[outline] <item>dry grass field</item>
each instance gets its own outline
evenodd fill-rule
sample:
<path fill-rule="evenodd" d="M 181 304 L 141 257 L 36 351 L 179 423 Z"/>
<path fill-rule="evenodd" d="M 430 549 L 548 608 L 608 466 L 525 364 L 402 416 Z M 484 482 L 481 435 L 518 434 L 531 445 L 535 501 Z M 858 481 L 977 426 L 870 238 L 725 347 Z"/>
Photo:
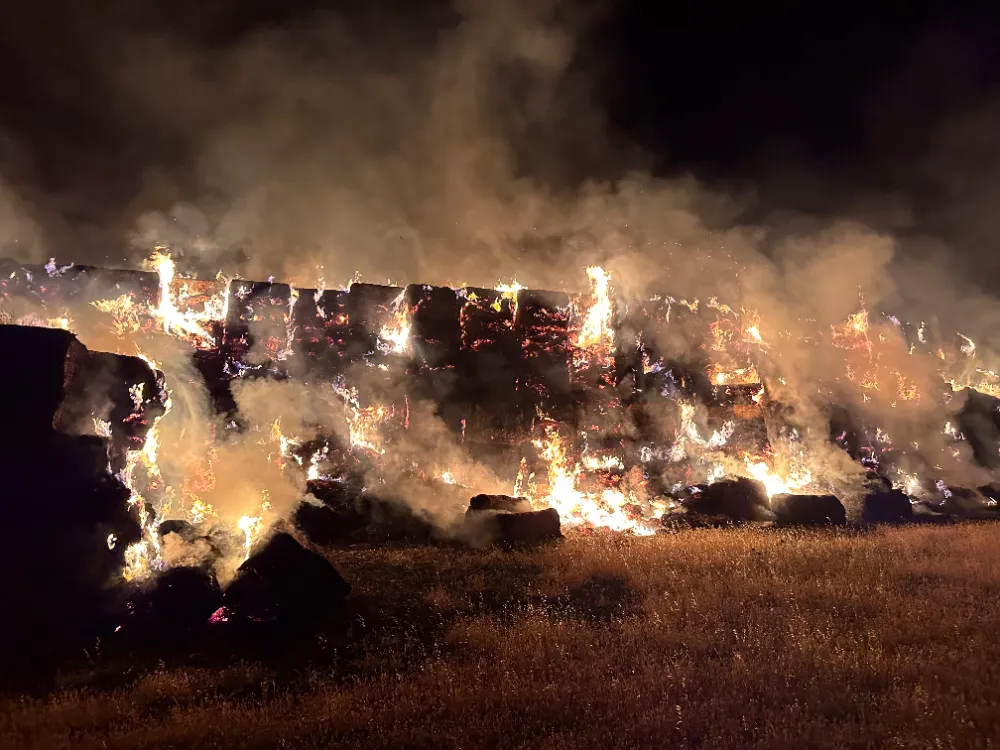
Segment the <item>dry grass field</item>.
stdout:
<path fill-rule="evenodd" d="M 281 668 L 251 664 L 138 668 L 125 677 L 73 681 L 45 698 L 0 700 L 0 748 L 18 748 L 570 748 L 693 747 L 716 748 L 989 747 L 1000 744 L 1000 525 L 884 529 L 871 532 L 801 532 L 758 529 L 696 531 L 649 539 L 604 536 L 576 537 L 542 550 L 513 553 L 426 548 L 337 550 L 332 560 L 354 585 L 350 630 L 333 649 L 336 658 Z"/>

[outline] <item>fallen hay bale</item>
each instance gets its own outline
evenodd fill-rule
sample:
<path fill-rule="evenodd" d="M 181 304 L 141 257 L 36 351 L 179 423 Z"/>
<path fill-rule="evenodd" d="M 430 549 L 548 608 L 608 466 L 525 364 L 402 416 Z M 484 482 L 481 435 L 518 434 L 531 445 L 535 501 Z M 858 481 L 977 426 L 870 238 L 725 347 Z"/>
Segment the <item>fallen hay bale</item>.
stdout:
<path fill-rule="evenodd" d="M 560 518 L 557 510 L 553 508 L 535 511 L 513 512 L 486 509 L 467 512 L 461 530 L 461 537 L 472 546 L 477 547 L 496 545 L 507 547 L 519 547 L 540 544 L 562 538 Z"/>
<path fill-rule="evenodd" d="M 479 494 L 470 499 L 468 512 L 495 511 L 514 513 L 530 512 L 532 507 L 528 498 L 502 495 Z"/>
<path fill-rule="evenodd" d="M 688 512 L 707 517 L 724 516 L 735 521 L 760 521 L 771 520 L 770 504 L 764 484 L 752 479 L 740 477 L 735 479 L 721 481 L 708 485 L 700 485 L 688 488 L 683 503 Z"/>
<path fill-rule="evenodd" d="M 136 589 L 128 599 L 126 620 L 121 629 L 123 639 L 133 645 L 147 645 L 161 650 L 184 645 L 204 631 L 213 612 L 223 605 L 223 593 L 214 575 L 204 568 L 178 567 L 169 569 Z"/>
<path fill-rule="evenodd" d="M 312 543 L 322 546 L 330 546 L 346 540 L 350 534 L 364 527 L 364 520 L 357 514 L 353 514 L 339 513 L 330 507 L 306 501 L 303 501 L 296 509 L 292 517 L 292 524 Z M 351 523 L 352 520 L 361 521 L 358 523 Z"/>
<path fill-rule="evenodd" d="M 996 501 L 981 491 L 970 488 L 950 486 L 941 494 L 945 494 L 943 500 L 935 509 L 959 518 L 985 520 L 992 520 L 1000 517 L 998 513 Z"/>
<path fill-rule="evenodd" d="M 406 504 L 403 500 L 392 497 L 385 498 L 361 488 L 336 482 L 309 482 L 309 491 L 316 501 L 308 500 L 301 503 L 293 515 L 293 522 L 311 542 L 321 545 L 385 542 L 389 541 L 428 542 L 435 538 L 437 528 L 429 514 Z"/>
<path fill-rule="evenodd" d="M 889 488 L 890 489 L 872 489 L 862 497 L 860 520 L 866 523 L 903 523 L 913 520 L 913 507 L 909 497 L 901 490 Z"/>
<path fill-rule="evenodd" d="M 838 498 L 832 495 L 813 495 L 779 494 L 771 497 L 771 509 L 774 514 L 777 523 L 785 525 L 846 525 L 846 510 Z"/>
<path fill-rule="evenodd" d="M 281 532 L 271 537 L 239 567 L 236 576 L 225 592 L 225 606 L 241 618 L 259 621 L 278 621 L 287 627 L 310 626 L 318 624 L 335 614 L 352 588 L 327 559 L 299 545 L 291 535 Z"/>
<path fill-rule="evenodd" d="M 494 516 L 499 535 L 497 543 L 507 546 L 515 546 L 537 544 L 562 538 L 559 513 L 554 507 L 543 510 L 513 513 L 501 513 Z"/>

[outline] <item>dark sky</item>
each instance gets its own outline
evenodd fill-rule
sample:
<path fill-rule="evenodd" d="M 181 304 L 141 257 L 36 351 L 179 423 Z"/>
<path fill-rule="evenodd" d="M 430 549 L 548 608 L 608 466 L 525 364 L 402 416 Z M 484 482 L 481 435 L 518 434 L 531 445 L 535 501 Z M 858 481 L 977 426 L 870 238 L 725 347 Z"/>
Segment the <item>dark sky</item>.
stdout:
<path fill-rule="evenodd" d="M 993 185 L 992 167 L 1000 162 L 990 106 L 996 95 L 1000 33 L 988 10 L 957 4 L 673 3 L 633 0 L 581 4 L 586 12 L 567 77 L 587 81 L 576 93 L 607 119 L 607 141 L 621 146 L 621 162 L 637 157 L 646 169 L 665 176 L 687 170 L 716 185 L 752 184 L 761 216 L 781 208 L 828 213 L 850 212 L 861 196 L 880 195 L 876 207 L 899 199 L 921 216 L 919 228 L 961 243 L 969 212 L 986 210 L 967 197 Z M 459 18 L 447 2 L 322 3 L 317 0 L 211 0 L 162 4 L 121 2 L 93 4 L 51 0 L 8 9 L 0 29 L 0 83 L 5 93 L 0 114 L 0 177 L 48 223 L 127 226 L 144 175 L 152 164 L 171 173 L 179 197 L 190 187 L 177 166 L 194 160 L 192 140 L 153 126 L 144 131 L 108 77 L 128 72 L 129 56 L 114 52 L 120 39 L 139 33 L 161 34 L 206 51 L 223 51 L 263 30 L 309 25 L 317 11 L 336 10 L 356 37 L 384 41 L 388 33 L 431 39 Z M 580 158 L 576 176 L 609 171 L 607 160 Z M 949 124 L 968 120 L 967 131 L 949 134 Z M 877 211 L 873 221 L 894 222 Z"/>

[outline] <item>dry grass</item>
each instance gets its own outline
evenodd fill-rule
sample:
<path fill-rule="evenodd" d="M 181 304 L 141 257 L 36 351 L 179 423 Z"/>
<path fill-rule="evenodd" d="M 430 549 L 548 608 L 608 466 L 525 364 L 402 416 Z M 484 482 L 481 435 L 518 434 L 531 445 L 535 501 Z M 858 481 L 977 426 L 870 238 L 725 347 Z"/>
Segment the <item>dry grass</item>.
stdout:
<path fill-rule="evenodd" d="M 765 531 L 700 531 L 653 539 L 575 538 L 557 546 L 529 553 L 475 553 L 431 548 L 341 551 L 333 555 L 337 565 L 355 585 L 356 622 L 349 637 L 351 658 L 331 667 L 306 669 L 295 681 L 261 666 L 238 665 L 223 669 L 165 668 L 136 677 L 126 687 L 65 690 L 43 699 L 0 701 L 0 748 L 523 747 L 527 748 L 724 747 L 844 748 L 849 747 L 990 747 L 1000 736 L 996 697 L 1000 687 L 1000 526 L 961 526 L 886 530 L 864 535 Z"/>

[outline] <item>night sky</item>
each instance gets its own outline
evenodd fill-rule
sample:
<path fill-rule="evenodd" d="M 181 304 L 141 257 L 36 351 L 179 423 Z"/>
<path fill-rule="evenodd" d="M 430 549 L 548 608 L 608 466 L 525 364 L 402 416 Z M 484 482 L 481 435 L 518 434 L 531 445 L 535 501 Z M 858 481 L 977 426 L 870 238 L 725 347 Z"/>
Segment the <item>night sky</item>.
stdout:
<path fill-rule="evenodd" d="M 1000 156 L 995 115 L 1000 29 L 987 10 L 956 4 L 890 4 L 664 3 L 635 1 L 563 4 L 578 25 L 573 59 L 564 74 L 574 93 L 605 118 L 601 152 L 581 148 L 562 178 L 612 177 L 637 165 L 661 177 L 689 172 L 719 188 L 752 189 L 756 197 L 751 218 L 760 219 L 775 211 L 794 210 L 820 215 L 855 215 L 886 231 L 931 233 L 978 257 L 994 232 L 991 211 Z M 191 140 L 158 128 L 138 127 L 127 100 L 108 80 L 129 66 L 128 54 L 114 53 L 120 40 L 136 34 L 159 34 L 208 52 L 225 50 L 264 30 L 308 26 L 317 12 L 336 12 L 354 37 L 383 43 L 394 33 L 429 43 L 460 18 L 449 3 L 325 3 L 316 1 L 218 0 L 168 4 L 102 3 L 98 12 L 85 12 L 80 3 L 62 0 L 10 8 L 0 28 L 0 73 L 5 93 L 0 121 L 0 176 L 51 236 L 63 239 L 75 226 L 108 227 L 108 237 L 125 230 L 138 211 L 157 207 L 137 204 L 136 195 L 151 166 L 168 172 L 174 182 L 172 197 L 183 197 L 197 179 L 180 168 L 196 159 Z M 573 143 L 572 120 L 552 124 Z M 895 206 L 907 206 L 901 220 Z"/>

